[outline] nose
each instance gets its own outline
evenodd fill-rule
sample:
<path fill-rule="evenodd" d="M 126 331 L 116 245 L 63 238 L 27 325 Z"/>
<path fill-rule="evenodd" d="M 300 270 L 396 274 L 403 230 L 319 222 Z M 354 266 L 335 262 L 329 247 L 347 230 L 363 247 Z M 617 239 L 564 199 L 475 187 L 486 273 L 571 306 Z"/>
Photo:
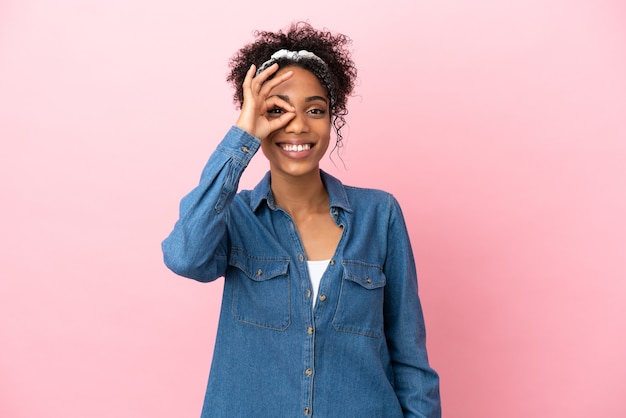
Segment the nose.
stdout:
<path fill-rule="evenodd" d="M 309 128 L 308 121 L 305 114 L 297 110 L 296 109 L 295 116 L 285 127 L 285 131 L 289 133 L 298 134 L 308 132 Z"/>

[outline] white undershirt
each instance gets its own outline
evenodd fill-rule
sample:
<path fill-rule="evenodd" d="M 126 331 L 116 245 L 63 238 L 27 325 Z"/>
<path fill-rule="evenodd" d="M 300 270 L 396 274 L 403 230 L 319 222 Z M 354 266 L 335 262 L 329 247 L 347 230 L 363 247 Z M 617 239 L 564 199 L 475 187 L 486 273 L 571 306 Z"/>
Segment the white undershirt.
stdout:
<path fill-rule="evenodd" d="M 314 307 L 317 300 L 317 296 L 321 280 L 322 277 L 330 261 L 331 260 L 317 260 L 315 261 L 307 261 L 308 268 L 309 272 L 309 276 L 311 281 L 313 293 L 313 305 Z"/>

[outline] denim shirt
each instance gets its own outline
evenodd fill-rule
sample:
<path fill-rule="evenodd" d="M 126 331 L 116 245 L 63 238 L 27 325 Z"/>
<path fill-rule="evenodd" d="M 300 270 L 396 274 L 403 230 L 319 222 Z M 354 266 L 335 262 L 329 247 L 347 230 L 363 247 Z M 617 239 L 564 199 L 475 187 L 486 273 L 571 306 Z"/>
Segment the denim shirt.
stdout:
<path fill-rule="evenodd" d="M 274 203 L 269 172 L 254 189 L 237 192 L 240 176 L 260 145 L 260 140 L 234 126 L 218 146 L 203 171 L 199 185 L 180 201 L 180 219 L 162 245 L 166 265 L 177 274 L 203 282 L 225 277 L 220 318 L 202 417 L 329 417 L 432 418 L 441 416 L 438 375 L 429 365 L 426 352 L 424 320 L 418 295 L 415 265 L 409 238 L 399 205 L 393 196 L 383 191 L 344 186 L 340 181 L 322 171 L 321 176 L 330 198 L 330 215 L 343 230 L 339 244 L 322 278 L 314 308 L 304 248 L 292 217 Z"/>

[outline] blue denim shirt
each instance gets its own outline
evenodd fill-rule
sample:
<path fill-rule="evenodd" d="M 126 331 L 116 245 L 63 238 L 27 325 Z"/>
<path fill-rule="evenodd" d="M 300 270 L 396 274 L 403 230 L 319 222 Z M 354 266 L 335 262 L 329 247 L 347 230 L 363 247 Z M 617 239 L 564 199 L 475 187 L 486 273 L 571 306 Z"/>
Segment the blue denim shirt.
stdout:
<path fill-rule="evenodd" d="M 399 205 L 391 195 L 382 191 L 344 186 L 339 180 L 323 172 L 322 179 L 330 198 L 330 214 L 343 231 L 335 254 L 321 280 L 317 301 L 314 308 L 305 252 L 292 218 L 273 202 L 269 174 L 252 190 L 237 193 L 240 176 L 260 145 L 260 140 L 233 126 L 211 156 L 201 176 L 200 184 L 181 201 L 180 218 L 162 246 L 166 265 L 177 274 L 205 282 L 225 277 L 219 325 L 202 417 L 328 417 L 433 418 L 441 416 L 438 375 L 429 365 L 426 352 L 424 322 L 417 290 L 416 270 L 408 235 Z"/>

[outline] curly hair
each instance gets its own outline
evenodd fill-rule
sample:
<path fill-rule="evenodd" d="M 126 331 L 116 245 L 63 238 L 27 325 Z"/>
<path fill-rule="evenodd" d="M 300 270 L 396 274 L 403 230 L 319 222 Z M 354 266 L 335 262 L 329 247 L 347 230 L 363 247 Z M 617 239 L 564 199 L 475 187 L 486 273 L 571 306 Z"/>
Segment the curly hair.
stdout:
<path fill-rule="evenodd" d="M 243 103 L 243 82 L 249 68 L 253 63 L 258 68 L 276 52 L 282 49 L 294 51 L 304 50 L 314 53 L 326 63 L 325 75 L 320 73 L 319 63 L 314 60 L 307 59 L 296 61 L 289 61 L 289 65 L 298 66 L 310 71 L 319 79 L 321 84 L 328 90 L 330 101 L 331 122 L 337 136 L 337 143 L 334 148 L 340 148 L 342 144 L 341 128 L 346 124 L 345 117 L 348 113 L 346 105 L 348 98 L 353 91 L 357 74 L 356 67 L 347 48 L 353 42 L 346 35 L 333 33 L 327 30 L 318 30 L 305 22 L 297 22 L 290 25 L 285 31 L 281 30 L 277 32 L 261 31 L 254 31 L 255 41 L 241 48 L 231 59 L 229 64 L 230 72 L 226 80 L 235 88 L 234 103 L 240 107 Z M 279 66 L 285 62 L 278 60 Z"/>

